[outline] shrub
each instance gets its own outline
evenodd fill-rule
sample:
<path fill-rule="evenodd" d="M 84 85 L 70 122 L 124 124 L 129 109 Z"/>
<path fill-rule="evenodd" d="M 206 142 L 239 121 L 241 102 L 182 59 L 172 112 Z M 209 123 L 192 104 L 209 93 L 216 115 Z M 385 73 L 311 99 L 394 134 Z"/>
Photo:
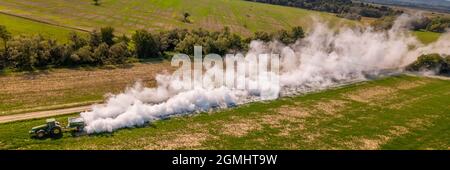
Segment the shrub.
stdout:
<path fill-rule="evenodd" d="M 103 42 L 95 49 L 92 56 L 94 61 L 93 65 L 94 64 L 99 65 L 112 64 L 109 57 L 109 46 L 105 43 Z"/>
<path fill-rule="evenodd" d="M 33 47 L 33 43 L 31 39 L 28 39 L 21 37 L 20 38 L 12 40 L 10 48 L 8 48 L 9 54 L 13 63 L 14 67 L 20 70 L 24 70 L 29 71 L 34 70 L 34 66 L 36 62 L 36 58 L 37 56 L 34 48 Z"/>
<path fill-rule="evenodd" d="M 94 62 L 95 61 L 92 57 L 91 47 L 87 45 L 83 47 L 74 52 L 70 57 L 72 61 L 72 63 L 81 64 L 90 64 Z"/>
<path fill-rule="evenodd" d="M 131 55 L 129 51 L 126 43 L 124 42 L 120 42 L 110 47 L 109 52 L 110 58 L 112 62 L 113 63 L 118 64 L 122 64 L 126 62 L 127 60 L 127 58 L 131 57 Z"/>
<path fill-rule="evenodd" d="M 268 42 L 272 40 L 272 36 L 269 33 L 260 31 L 259 32 L 255 32 L 253 36 L 253 39 L 256 40 L 260 40 L 266 42 Z"/>
<path fill-rule="evenodd" d="M 145 30 L 138 30 L 132 37 L 132 38 L 135 48 L 136 55 L 140 58 L 142 58 L 157 57 L 161 55 L 160 50 L 160 44 L 157 40 L 152 34 Z"/>
<path fill-rule="evenodd" d="M 92 47 L 96 47 L 102 43 L 102 35 L 98 32 L 95 30 L 94 30 L 90 33 L 89 40 L 89 45 Z"/>
<path fill-rule="evenodd" d="M 110 27 L 103 27 L 105 28 L 101 28 L 101 38 L 102 42 L 106 43 L 109 47 L 110 46 L 114 44 L 113 38 L 114 40 L 114 28 Z"/>
<path fill-rule="evenodd" d="M 438 54 L 425 54 L 420 56 L 419 56 L 417 60 L 408 66 L 407 67 L 406 69 L 410 71 L 417 71 L 430 70 L 435 71 L 438 73 L 442 72 L 442 70 L 447 70 L 448 68 L 446 60 Z"/>
<path fill-rule="evenodd" d="M 70 39 L 69 45 L 70 43 L 71 48 L 73 48 L 73 50 L 77 50 L 82 47 L 83 47 L 88 44 L 86 39 L 83 39 L 85 38 L 79 36 L 77 33 L 73 32 L 72 31 L 69 35 L 69 41 Z"/>

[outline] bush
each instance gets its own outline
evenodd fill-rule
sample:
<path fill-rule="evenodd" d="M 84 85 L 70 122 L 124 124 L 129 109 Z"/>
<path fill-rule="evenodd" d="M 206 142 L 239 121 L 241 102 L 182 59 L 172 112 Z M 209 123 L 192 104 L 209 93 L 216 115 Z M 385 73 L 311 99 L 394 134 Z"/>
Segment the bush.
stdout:
<path fill-rule="evenodd" d="M 73 32 L 72 31 L 69 35 L 69 39 L 70 41 L 69 43 L 71 47 L 73 50 L 77 50 L 82 47 L 83 47 L 88 44 L 87 40 L 82 37 L 80 37 L 77 33 Z"/>
<path fill-rule="evenodd" d="M 177 29 L 179 28 L 167 31 L 165 31 L 161 32 L 159 36 L 160 36 L 161 47 L 161 51 L 174 51 L 176 47 L 186 36 L 190 32 L 186 29 Z"/>
<path fill-rule="evenodd" d="M 128 49 L 128 47 L 126 43 L 124 42 L 120 42 L 110 47 L 109 52 L 110 57 L 110 61 L 115 64 L 122 64 L 126 62 L 127 60 L 127 58 L 131 57 L 131 55 Z"/>
<path fill-rule="evenodd" d="M 103 27 L 105 28 L 101 28 L 101 38 L 102 42 L 106 43 L 109 47 L 110 46 L 114 44 L 113 38 L 114 40 L 114 28 L 110 27 Z"/>
<path fill-rule="evenodd" d="M 295 43 L 298 39 L 304 38 L 304 32 L 302 28 L 303 27 L 293 27 L 289 32 L 285 30 L 280 30 L 273 35 L 273 37 L 281 42 L 286 45 Z"/>
<path fill-rule="evenodd" d="M 12 61 L 13 67 L 14 67 L 20 70 L 24 70 L 29 71 L 34 70 L 34 66 L 36 62 L 36 59 L 37 55 L 33 43 L 34 43 L 32 39 L 28 39 L 21 37 L 17 39 L 13 39 L 10 43 L 10 47 L 8 49 L 10 57 L 13 62 Z"/>
<path fill-rule="evenodd" d="M 186 54 L 193 54 L 194 50 L 194 45 L 202 45 L 200 44 L 199 43 L 199 37 L 197 36 L 191 35 L 193 34 L 188 34 L 182 41 L 178 43 L 175 49 L 175 51 Z"/>
<path fill-rule="evenodd" d="M 446 17 L 439 17 L 432 19 L 432 20 L 428 25 L 426 29 L 429 31 L 442 33 L 443 31 L 444 33 L 447 28 L 450 28 L 450 18 Z"/>
<path fill-rule="evenodd" d="M 417 60 L 405 68 L 410 71 L 420 71 L 429 70 L 434 71 L 438 73 L 448 72 L 449 68 L 449 56 L 445 57 L 447 58 L 442 57 L 438 54 L 426 54 L 419 56 Z"/>
<path fill-rule="evenodd" d="M 104 43 L 101 43 L 94 51 L 92 56 L 93 56 L 94 63 L 93 64 L 99 65 L 112 64 L 109 57 L 109 48 L 108 44 Z"/>
<path fill-rule="evenodd" d="M 100 33 L 95 30 L 92 30 L 94 31 L 90 33 L 89 40 L 89 44 L 91 47 L 95 47 L 101 44 L 102 42 L 102 37 L 101 33 Z"/>
<path fill-rule="evenodd" d="M 49 40 L 45 39 L 41 36 L 35 36 L 33 37 L 17 37 L 12 39 L 9 46 L 8 50 L 7 55 L 2 55 L 3 62 L 5 67 L 11 67 L 16 68 L 20 70 L 34 70 L 35 67 L 46 67 L 50 65 L 57 65 L 61 60 L 63 52 L 57 51 L 62 49 L 55 40 Z"/>
<path fill-rule="evenodd" d="M 160 42 L 158 42 L 154 35 L 145 30 L 137 30 L 134 35 L 133 33 L 132 39 L 134 44 L 136 55 L 140 58 L 144 58 L 157 57 L 161 56 L 160 47 Z"/>
<path fill-rule="evenodd" d="M 71 48 L 69 46 L 65 45 L 60 45 L 56 44 L 56 45 L 52 47 L 50 51 L 51 61 L 54 65 L 58 66 L 69 65 L 73 64 L 70 58 L 70 57 L 73 52 Z"/>
<path fill-rule="evenodd" d="M 262 31 L 258 32 L 255 32 L 253 36 L 253 39 L 256 40 L 260 40 L 266 42 L 268 42 L 272 40 L 272 36 L 266 32 L 261 32 Z"/>
<path fill-rule="evenodd" d="M 86 46 L 83 47 L 74 52 L 70 57 L 72 63 L 81 64 L 90 64 L 94 62 L 95 61 L 92 57 L 91 46 L 86 45 Z"/>
<path fill-rule="evenodd" d="M 180 52 L 186 54 L 193 54 L 193 46 L 203 46 L 203 53 L 207 54 L 210 53 L 214 53 L 222 55 L 230 52 L 232 53 L 236 52 L 245 48 L 245 44 L 240 36 L 236 34 L 230 32 L 229 28 L 225 27 L 223 30 L 219 31 L 210 32 L 206 30 L 202 29 L 195 29 L 188 33 L 184 34 L 184 38 L 175 46 L 175 51 Z"/>

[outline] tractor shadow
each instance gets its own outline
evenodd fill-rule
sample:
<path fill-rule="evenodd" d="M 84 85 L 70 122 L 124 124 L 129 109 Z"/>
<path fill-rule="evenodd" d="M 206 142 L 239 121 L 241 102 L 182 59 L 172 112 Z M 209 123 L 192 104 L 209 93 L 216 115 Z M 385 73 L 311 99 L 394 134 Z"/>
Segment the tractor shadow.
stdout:
<path fill-rule="evenodd" d="M 60 135 L 54 136 L 46 135 L 43 137 L 31 136 L 31 139 L 39 140 L 43 141 L 44 140 L 50 139 L 51 140 L 58 140 L 64 137 L 62 136 L 64 135 Z"/>

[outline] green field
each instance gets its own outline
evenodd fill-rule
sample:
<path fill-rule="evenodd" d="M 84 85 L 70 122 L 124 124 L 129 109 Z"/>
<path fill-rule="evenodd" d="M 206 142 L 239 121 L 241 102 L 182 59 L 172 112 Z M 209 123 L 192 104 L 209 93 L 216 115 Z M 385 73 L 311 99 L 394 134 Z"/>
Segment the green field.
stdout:
<path fill-rule="evenodd" d="M 70 32 L 74 32 L 82 33 L 82 32 L 67 28 L 65 28 L 58 26 L 51 25 L 44 23 L 39 22 L 26 19 L 8 15 L 2 14 L 0 12 L 0 25 L 2 25 L 6 26 L 7 30 L 13 34 L 14 35 L 37 35 L 39 34 L 47 38 L 50 38 L 58 40 L 58 42 L 65 42 L 69 39 L 68 38 Z"/>
<path fill-rule="evenodd" d="M 414 31 L 413 34 L 422 42 L 426 44 L 436 41 L 440 36 L 442 34 L 438 33 L 425 31 Z"/>
<path fill-rule="evenodd" d="M 306 27 L 310 27 L 314 16 L 335 25 L 340 22 L 349 23 L 353 21 L 341 19 L 332 14 L 295 8 L 256 3 L 239 0 L 129 0 L 125 1 L 115 0 L 102 0 L 100 6 L 94 6 L 92 0 L 64 1 L 55 0 L 2 0 L 0 3 L 0 11 L 70 27 L 90 30 L 108 26 L 112 26 L 122 33 L 128 33 L 138 29 L 161 30 L 176 28 L 204 28 L 210 30 L 218 30 L 226 26 L 230 27 L 234 31 L 248 36 L 251 32 L 258 30 L 275 30 L 299 25 Z M 189 12 L 191 23 L 185 23 L 181 21 L 183 12 Z"/>
<path fill-rule="evenodd" d="M 302 26 L 306 28 L 311 28 L 314 18 L 322 20 L 334 25 L 352 25 L 357 22 L 335 17 L 334 14 L 309 10 L 236 0 L 151 0 L 147 1 L 139 0 L 120 1 L 116 0 L 102 0 L 100 6 L 93 5 L 91 0 L 73 1 L 47 0 L 2 0 L 0 4 L 0 11 L 6 13 L 20 16 L 34 20 L 45 22 L 43 23 L 12 16 L 0 14 L 0 24 L 6 26 L 14 34 L 39 34 L 59 40 L 63 42 L 67 41 L 67 34 L 75 29 L 91 30 L 107 26 L 112 26 L 120 33 L 130 34 L 137 29 L 147 29 L 157 31 L 178 28 L 204 28 L 210 30 L 218 30 L 226 26 L 230 27 L 235 32 L 247 36 L 256 31 L 273 31 L 294 26 Z M 413 32 L 422 42 L 427 43 L 435 41 L 441 34 L 429 32 L 418 32 Z M 181 22 L 183 12 L 189 12 L 191 23 Z"/>
<path fill-rule="evenodd" d="M 29 138 L 27 132 L 31 127 L 44 123 L 43 119 L 18 122 L 0 125 L 0 149 L 445 149 L 450 149 L 450 99 L 450 81 L 430 78 L 403 76 L 396 76 L 378 80 L 355 84 L 336 89 L 294 97 L 267 102 L 259 102 L 212 113 L 203 113 L 192 116 L 184 116 L 155 122 L 144 127 L 125 129 L 112 133 L 107 133 L 78 137 L 72 137 L 67 134 L 61 139 L 53 139 L 38 140 Z M 66 116 L 57 118 L 62 122 L 66 122 Z"/>

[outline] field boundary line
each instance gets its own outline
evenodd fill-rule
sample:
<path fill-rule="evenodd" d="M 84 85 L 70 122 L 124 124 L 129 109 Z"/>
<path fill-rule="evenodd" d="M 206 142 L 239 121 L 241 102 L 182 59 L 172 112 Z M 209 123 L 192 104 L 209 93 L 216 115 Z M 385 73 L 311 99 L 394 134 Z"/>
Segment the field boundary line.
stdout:
<path fill-rule="evenodd" d="M 17 114 L 10 115 L 0 116 L 0 124 L 5 123 L 13 122 L 17 121 L 34 119 L 41 118 L 56 116 L 71 114 L 79 112 L 90 111 L 91 111 L 93 105 L 95 105 L 96 104 L 92 104 L 88 105 L 68 108 L 51 110 L 41 111 Z"/>
<path fill-rule="evenodd" d="M 0 14 L 8 15 L 9 16 L 16 17 L 31 21 L 40 23 L 54 26 L 63 28 L 68 29 L 84 32 L 88 33 L 92 32 L 90 30 L 76 27 L 72 27 L 58 24 L 47 21 L 37 19 L 24 16 L 10 13 L 3 11 L 0 10 Z"/>

